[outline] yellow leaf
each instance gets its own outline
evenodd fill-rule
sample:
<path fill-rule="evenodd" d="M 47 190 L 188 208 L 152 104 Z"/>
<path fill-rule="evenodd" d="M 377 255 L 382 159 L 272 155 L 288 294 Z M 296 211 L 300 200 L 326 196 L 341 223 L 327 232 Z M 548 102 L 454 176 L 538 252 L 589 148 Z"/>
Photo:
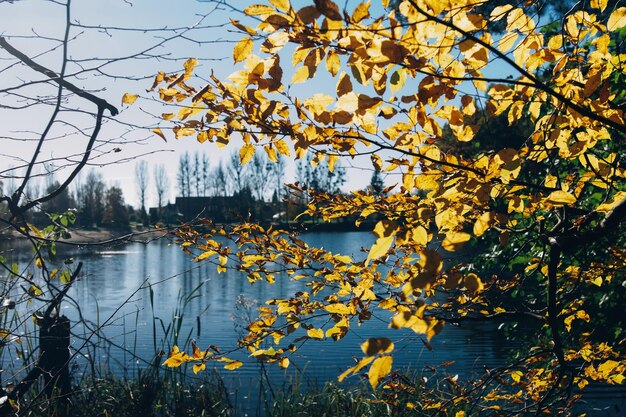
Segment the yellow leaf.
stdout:
<path fill-rule="evenodd" d="M 332 76 L 336 76 L 339 71 L 341 65 L 339 56 L 332 50 L 328 53 L 328 54 L 326 58 L 326 65 L 327 69 Z"/>
<path fill-rule="evenodd" d="M 283 357 L 278 362 L 279 366 L 284 369 L 288 368 L 288 367 L 290 363 L 289 358 Z"/>
<path fill-rule="evenodd" d="M 178 139 L 181 137 L 188 136 L 192 135 L 196 133 L 196 130 L 192 128 L 182 128 L 177 126 L 173 128 L 174 134 L 175 134 L 175 138 Z"/>
<path fill-rule="evenodd" d="M 162 364 L 171 367 L 179 367 L 181 364 L 190 360 L 190 357 L 185 353 L 179 350 L 178 346 L 174 345 L 171 351 L 167 360 Z"/>
<path fill-rule="evenodd" d="M 197 140 L 199 143 L 203 143 L 207 141 L 209 138 L 209 132 L 207 131 L 200 131 L 197 136 Z"/>
<path fill-rule="evenodd" d="M 45 236 L 35 225 L 28 223 L 28 226 L 30 230 L 34 233 L 34 235 L 40 238 L 45 238 Z"/>
<path fill-rule="evenodd" d="M 324 337 L 324 333 L 322 329 L 318 329 L 312 328 L 307 331 L 307 336 L 314 339 L 323 339 Z"/>
<path fill-rule="evenodd" d="M 359 99 L 358 95 L 353 92 L 349 92 L 344 94 L 337 100 L 336 107 L 338 110 L 342 110 L 351 113 L 355 113 L 359 106 Z"/>
<path fill-rule="evenodd" d="M 479 237 L 483 235 L 492 225 L 496 215 L 492 212 L 485 212 L 477 219 L 473 227 L 473 232 L 475 236 Z"/>
<path fill-rule="evenodd" d="M 383 163 L 381 158 L 379 155 L 373 154 L 371 156 L 371 160 L 374 167 L 376 171 L 381 171 L 383 167 Z"/>
<path fill-rule="evenodd" d="M 277 162 L 278 160 L 276 149 L 267 146 L 263 148 L 268 156 L 268 157 L 271 162 Z"/>
<path fill-rule="evenodd" d="M 576 203 L 576 198 L 570 193 L 562 190 L 558 190 L 553 192 L 547 197 L 546 201 L 556 206 L 562 206 Z"/>
<path fill-rule="evenodd" d="M 455 134 L 457 138 L 460 142 L 467 142 L 472 140 L 477 132 L 478 132 L 478 126 L 474 125 L 464 125 L 462 129 L 458 129 L 455 133 Z"/>
<path fill-rule="evenodd" d="M 396 222 L 385 219 L 378 222 L 375 226 L 373 232 L 378 238 L 392 236 L 397 232 L 398 226 Z"/>
<path fill-rule="evenodd" d="M 516 30 L 518 30 L 526 34 L 530 34 L 535 28 L 535 24 L 533 20 L 525 14 L 523 8 L 514 8 L 507 16 L 507 25 L 506 29 L 510 32 Z"/>
<path fill-rule="evenodd" d="M 200 112 L 205 109 L 204 107 L 194 106 L 187 106 L 189 107 L 184 107 L 179 110 L 178 117 L 179 120 L 183 120 Z"/>
<path fill-rule="evenodd" d="M 315 114 L 319 114 L 326 110 L 326 107 L 330 104 L 334 102 L 334 98 L 328 94 L 318 93 L 305 100 L 303 104 L 312 112 Z"/>
<path fill-rule="evenodd" d="M 335 164 L 339 158 L 339 156 L 335 154 L 330 154 L 329 156 L 328 154 L 327 165 L 330 172 L 334 172 L 334 168 Z"/>
<path fill-rule="evenodd" d="M 404 85 L 406 81 L 407 77 L 406 75 L 407 71 L 401 68 L 396 71 L 391 75 L 390 80 L 390 88 L 393 94 L 400 90 Z"/>
<path fill-rule="evenodd" d="M 521 378 L 524 374 L 520 371 L 512 371 L 510 375 L 513 380 L 518 383 L 520 382 Z"/>
<path fill-rule="evenodd" d="M 466 243 L 470 240 L 471 236 L 468 233 L 451 231 L 452 232 L 447 233 L 445 238 L 442 243 L 443 248 L 448 251 L 455 251 L 459 249 Z"/>
<path fill-rule="evenodd" d="M 391 356 L 384 356 L 376 359 L 372 364 L 369 370 L 368 375 L 368 379 L 372 387 L 375 388 L 378 384 L 379 380 L 389 374 L 391 370 L 393 360 Z"/>
<path fill-rule="evenodd" d="M 253 145 L 249 144 L 245 144 L 240 150 L 239 152 L 240 160 L 241 165 L 244 165 L 248 163 L 253 158 L 255 151 L 255 149 Z"/>
<path fill-rule="evenodd" d="M 493 21 L 497 21 L 503 18 L 513 7 L 512 5 L 508 4 L 500 6 L 494 8 L 490 15 L 490 19 Z"/>
<path fill-rule="evenodd" d="M 371 338 L 367 340 L 362 344 L 361 343 L 361 348 L 365 355 L 369 356 L 373 356 L 379 354 L 390 353 L 394 348 L 394 343 L 390 339 L 382 337 L 383 338 Z"/>
<path fill-rule="evenodd" d="M 244 13 L 249 16 L 261 16 L 273 14 L 275 13 L 275 9 L 269 6 L 265 5 L 252 5 L 244 9 Z"/>
<path fill-rule="evenodd" d="M 224 366 L 225 369 L 230 370 L 235 370 L 243 366 L 243 362 L 235 360 L 231 360 L 233 361 L 229 361 L 229 363 Z"/>
<path fill-rule="evenodd" d="M 199 363 L 201 364 L 194 364 L 193 366 L 193 370 L 194 374 L 198 374 L 197 373 L 206 369 L 206 365 L 203 363 Z"/>
<path fill-rule="evenodd" d="M 217 254 L 217 252 L 209 249 L 201 254 L 196 258 L 193 260 L 198 261 L 200 261 L 208 258 L 213 255 Z"/>
<path fill-rule="evenodd" d="M 138 95 L 127 93 L 125 93 L 122 98 L 122 103 L 131 105 L 135 102 L 138 97 Z"/>
<path fill-rule="evenodd" d="M 574 319 L 579 319 L 588 322 L 590 321 L 590 316 L 583 310 L 579 310 L 574 314 L 567 316 L 564 320 L 564 324 L 566 328 L 566 329 L 569 333 L 571 331 L 572 323 Z"/>
<path fill-rule="evenodd" d="M 590 0 L 590 6 L 593 8 L 599 9 L 603 12 L 606 8 L 608 3 L 608 0 Z"/>
<path fill-rule="evenodd" d="M 248 56 L 252 54 L 254 45 L 253 40 L 249 37 L 245 37 L 238 42 L 235 46 L 233 50 L 233 57 L 235 62 L 239 62 L 245 60 Z"/>
<path fill-rule="evenodd" d="M 291 83 L 294 84 L 303 82 L 309 78 L 309 68 L 306 66 L 300 66 L 296 71 L 291 80 Z"/>
<path fill-rule="evenodd" d="M 608 20 L 607 27 L 608 31 L 615 31 L 625 26 L 626 26 L 626 7 L 619 7 L 611 14 Z"/>
<path fill-rule="evenodd" d="M 280 154 L 289 157 L 290 155 L 290 150 L 287 144 L 282 140 L 277 140 L 274 144 L 276 148 Z"/>
<path fill-rule="evenodd" d="M 374 244 L 370 249 L 366 262 L 366 266 L 372 260 L 378 259 L 387 253 L 393 242 L 394 238 L 393 236 L 378 238 Z"/>
<path fill-rule="evenodd" d="M 369 17 L 370 15 L 369 11 L 370 5 L 370 1 L 368 0 L 367 2 L 363 2 L 358 5 L 355 10 L 352 16 L 352 22 L 357 23 L 364 19 Z"/>
<path fill-rule="evenodd" d="M 372 356 L 373 357 L 366 357 L 360 360 L 358 364 L 348 369 L 344 372 L 338 377 L 338 381 L 341 382 L 350 374 L 358 372 L 370 363 L 376 358 Z"/>
<path fill-rule="evenodd" d="M 253 357 L 271 357 L 276 356 L 277 352 L 276 351 L 273 347 L 268 348 L 270 349 L 260 349 L 255 351 L 250 355 Z"/>
<path fill-rule="evenodd" d="M 471 273 L 466 276 L 464 281 L 465 285 L 465 286 L 471 293 L 475 294 L 483 290 L 484 289 L 484 285 L 481 280 L 476 274 L 472 273 Z"/>
<path fill-rule="evenodd" d="M 278 9 L 284 12 L 288 12 L 290 9 L 290 5 L 289 0 L 270 0 L 270 3 L 276 7 Z"/>
<path fill-rule="evenodd" d="M 423 226 L 416 226 L 412 231 L 411 235 L 414 242 L 421 245 L 427 245 L 428 241 L 428 234 L 426 230 Z"/>
<path fill-rule="evenodd" d="M 185 61 L 184 65 L 185 71 L 185 78 L 189 78 L 195 67 L 198 63 L 198 60 L 195 58 L 190 58 Z"/>
<path fill-rule="evenodd" d="M 335 303 L 324 306 L 324 309 L 330 313 L 335 314 L 343 315 L 347 315 L 353 313 L 352 309 L 342 303 Z"/>
<path fill-rule="evenodd" d="M 393 241 L 393 236 L 397 233 L 398 227 L 397 223 L 386 219 L 378 222 L 372 232 L 377 236 L 377 240 L 370 250 L 367 261 L 379 258 L 385 254 Z"/>
<path fill-rule="evenodd" d="M 506 34 L 502 37 L 498 43 L 498 49 L 502 52 L 506 52 L 510 50 L 514 45 L 519 35 L 515 32 L 511 32 Z"/>
<path fill-rule="evenodd" d="M 35 296 L 39 296 L 43 295 L 43 292 L 40 287 L 34 284 L 32 284 L 29 288 L 29 290 L 28 291 L 30 295 Z"/>
<path fill-rule="evenodd" d="M 167 142 L 167 140 L 164 135 L 162 130 L 160 128 L 156 127 L 157 128 L 152 129 L 152 133 L 156 133 L 158 135 L 166 142 Z"/>

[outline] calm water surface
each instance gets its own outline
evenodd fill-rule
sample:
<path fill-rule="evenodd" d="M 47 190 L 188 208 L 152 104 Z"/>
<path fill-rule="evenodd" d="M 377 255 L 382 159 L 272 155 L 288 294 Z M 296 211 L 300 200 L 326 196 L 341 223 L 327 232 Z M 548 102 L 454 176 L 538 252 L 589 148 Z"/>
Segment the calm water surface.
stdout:
<path fill-rule="evenodd" d="M 83 278 L 74 285 L 71 296 L 80 301 L 82 317 L 101 324 L 109 320 L 103 332 L 145 360 L 154 356 L 154 321 L 159 342 L 163 336 L 162 322 L 167 326 L 176 317 L 182 317 L 182 325 L 179 331 L 179 343 L 193 337 L 202 348 L 214 344 L 224 351 L 235 348 L 238 336 L 242 335 L 248 313 L 255 314 L 255 307 L 272 298 L 286 298 L 305 288 L 302 283 L 291 281 L 280 275 L 273 286 L 262 282 L 250 285 L 244 275 L 234 271 L 218 274 L 215 266 L 208 263 L 195 263 L 177 247 L 160 240 L 147 245 L 132 244 L 85 255 L 77 254 L 75 259 L 83 261 Z M 308 341 L 290 361 L 300 368 L 307 368 L 307 375 L 312 378 L 327 379 L 333 378 L 350 366 L 351 358 L 363 356 L 359 346 L 365 339 L 375 336 L 385 336 L 393 339 L 400 351 L 394 358 L 396 366 L 420 369 L 426 364 L 435 365 L 447 361 L 456 361 L 450 368 L 456 372 L 469 373 L 482 370 L 484 366 L 495 366 L 506 358 L 507 348 L 503 335 L 494 324 L 475 324 L 459 327 L 447 326 L 439 337 L 432 339 L 432 351 L 426 348 L 421 336 L 408 332 L 388 330 L 387 317 L 375 317 L 361 326 L 355 326 L 341 342 L 327 341 L 322 342 Z M 346 233 L 313 233 L 302 236 L 310 245 L 357 257 L 364 257 L 361 248 L 374 242 L 370 234 L 358 232 Z M 106 359 L 121 364 L 133 359 L 128 353 L 112 350 Z M 245 366 L 237 372 L 243 377 L 258 375 L 257 366 Z M 255 363 L 242 352 L 231 355 L 249 364 Z M 77 313 L 72 305 L 66 305 L 64 314 L 75 318 Z M 151 289 L 136 290 L 150 283 Z M 184 296 L 192 293 L 193 297 L 185 302 Z"/>
<path fill-rule="evenodd" d="M 75 251 L 72 256 L 83 263 L 82 279 L 75 283 L 69 293 L 79 307 L 69 302 L 64 303 L 63 312 L 76 322 L 80 315 L 94 327 L 101 328 L 101 335 L 113 342 L 112 347 L 93 335 L 88 344 L 96 343 L 102 349 L 90 349 L 88 354 L 97 356 L 98 363 L 116 373 L 127 372 L 131 377 L 133 370 L 143 367 L 153 359 L 156 351 L 170 349 L 174 332 L 171 327 L 167 339 L 164 332 L 172 322 L 181 323 L 177 332 L 179 345 L 193 338 L 201 349 L 214 344 L 224 352 L 234 349 L 250 314 L 254 315 L 257 306 L 272 298 L 286 298 L 304 288 L 302 283 L 289 281 L 286 276 L 278 276 L 274 285 L 263 283 L 249 284 L 245 276 L 234 271 L 218 274 L 214 265 L 194 262 L 176 246 L 163 240 L 145 244 L 130 244 L 104 249 Z M 274 365 L 265 368 L 271 382 L 279 385 L 293 377 L 296 369 L 305 370 L 298 378 L 311 382 L 333 380 L 363 354 L 358 346 L 368 337 L 383 336 L 391 338 L 396 344 L 394 367 L 420 371 L 427 365 L 436 365 L 453 360 L 447 371 L 464 379 L 505 362 L 511 346 L 498 323 L 468 323 L 459 328 L 448 324 L 440 335 L 431 340 L 432 350 L 426 348 L 422 337 L 411 332 L 388 330 L 388 317 L 374 317 L 360 326 L 354 325 L 342 341 L 308 341 L 290 359 L 292 365 L 287 372 Z M 358 258 L 366 257 L 361 249 L 374 243 L 371 234 L 360 232 L 344 233 L 309 233 L 301 236 L 308 244 Z M 235 351 L 227 356 L 244 361 L 245 365 L 236 372 L 220 372 L 241 398 L 255 398 L 261 373 L 261 366 L 243 351 Z M 89 337 L 90 330 L 78 324 L 74 329 L 73 346 L 83 354 L 84 336 Z M 295 337 L 303 335 L 296 331 Z"/>

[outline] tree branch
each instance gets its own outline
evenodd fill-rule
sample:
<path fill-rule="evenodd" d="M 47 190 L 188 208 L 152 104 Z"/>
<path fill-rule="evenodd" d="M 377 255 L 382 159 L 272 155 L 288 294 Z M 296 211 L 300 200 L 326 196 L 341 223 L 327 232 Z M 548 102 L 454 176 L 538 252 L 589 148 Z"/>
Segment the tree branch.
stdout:
<path fill-rule="evenodd" d="M 110 114 L 113 116 L 117 115 L 119 112 L 117 108 L 106 101 L 78 87 L 61 77 L 53 71 L 35 62 L 23 53 L 8 43 L 4 37 L 0 36 L 0 46 L 12 55 L 21 61 L 32 69 L 45 75 L 55 82 L 72 92 L 85 99 L 95 104 L 100 108 L 109 110 Z"/>
<path fill-rule="evenodd" d="M 561 94 L 555 91 L 519 65 L 509 57 L 485 41 L 449 22 L 428 13 L 423 9 L 413 0 L 408 0 L 411 5 L 421 14 L 427 18 L 425 19 L 431 20 L 461 34 L 470 40 L 486 48 L 513 68 L 522 76 L 532 81 L 538 89 L 557 99 L 565 105 L 584 116 L 608 126 L 612 127 L 622 133 L 626 133 L 626 126 L 605 117 L 599 115 L 590 109 L 579 105 L 573 102 Z"/>
<path fill-rule="evenodd" d="M 94 144 L 98 136 L 102 123 L 104 107 L 98 106 L 98 112 L 96 116 L 96 123 L 92 132 L 91 136 L 81 160 L 64 182 L 54 191 L 47 195 L 29 202 L 18 209 L 23 212 L 33 207 L 38 204 L 51 200 L 65 190 L 88 162 Z"/>
<path fill-rule="evenodd" d="M 552 333 L 552 340 L 554 343 L 554 352 L 558 360 L 560 365 L 564 366 L 566 363 L 564 356 L 563 347 L 559 331 L 557 296 L 557 271 L 560 260 L 561 253 L 561 249 L 556 239 L 550 237 L 550 248 L 548 268 L 548 284 L 547 307 L 547 321 Z"/>

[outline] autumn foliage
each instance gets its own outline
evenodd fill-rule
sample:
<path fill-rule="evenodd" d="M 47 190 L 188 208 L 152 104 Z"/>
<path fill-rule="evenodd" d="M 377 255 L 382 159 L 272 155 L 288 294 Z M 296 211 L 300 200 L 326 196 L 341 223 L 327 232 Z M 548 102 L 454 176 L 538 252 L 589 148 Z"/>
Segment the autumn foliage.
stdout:
<path fill-rule="evenodd" d="M 624 231 L 626 200 L 624 161 L 626 55 L 623 48 L 626 7 L 607 7 L 607 0 L 579 3 L 550 25 L 532 12 L 532 1 L 519 8 L 511 2 L 485 11 L 484 2 L 419 0 L 364 2 L 347 11 L 326 0 L 297 9 L 287 0 L 270 0 L 268 4 L 247 6 L 245 13 L 255 25 L 231 21 L 242 37 L 232 51 L 239 69 L 223 80 L 211 75 L 207 85 L 191 86 L 195 60 L 189 59 L 182 74 L 158 74 L 152 88 L 163 102 L 180 107 L 162 118 L 171 121 L 176 139 L 187 136 L 221 145 L 243 141 L 240 157 L 244 164 L 257 152 L 299 158 L 313 152 L 313 164 L 326 159 L 330 170 L 339 158 L 370 158 L 372 168 L 399 180 L 386 196 L 359 190 L 348 195 L 312 194 L 306 213 L 330 221 L 338 218 L 379 219 L 373 231 L 377 238 L 363 261 L 310 246 L 290 233 L 244 222 L 230 230 L 212 229 L 209 233 L 188 229 L 179 234 L 184 249 L 194 253 L 195 259 L 242 271 L 251 282 L 273 282 L 283 274 L 306 283 L 308 289 L 287 299 L 268 300 L 240 343 L 253 356 L 286 367 L 298 343 L 283 347 L 281 338 L 341 340 L 349 329 L 378 311 L 388 311 L 390 329 L 408 328 L 429 340 L 441 331 L 446 321 L 483 320 L 536 323 L 539 334 L 534 343 L 507 366 L 493 370 L 462 389 L 445 393 L 434 390 L 422 409 L 453 410 L 463 401 L 497 414 L 567 410 L 573 385 L 583 389 L 591 381 L 620 385 L 624 379 L 624 334 L 603 309 L 622 298 L 625 266 Z M 474 116 L 479 111 L 490 117 L 504 117 L 511 126 L 525 119 L 533 130 L 522 146 L 508 147 L 505 131 L 499 148 L 459 154 L 442 139 L 444 126 L 459 144 L 471 142 L 482 127 Z M 377 387 L 393 368 L 394 332 L 364 342 L 362 360 L 338 377 L 366 372 L 372 387 Z M 234 369 L 238 363 L 195 349 L 191 356 L 174 350 L 166 365 L 221 359 Z M 470 255 L 443 260 L 442 254 L 461 251 Z M 490 30 L 500 23 L 504 31 Z"/>

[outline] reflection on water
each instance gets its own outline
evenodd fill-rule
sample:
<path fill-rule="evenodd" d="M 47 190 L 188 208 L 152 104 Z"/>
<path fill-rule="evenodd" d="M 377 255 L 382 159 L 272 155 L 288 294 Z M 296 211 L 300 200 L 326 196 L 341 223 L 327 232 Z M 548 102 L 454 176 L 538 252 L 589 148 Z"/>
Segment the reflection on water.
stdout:
<path fill-rule="evenodd" d="M 135 244 L 95 251 L 80 250 L 71 255 L 83 264 L 83 275 L 68 294 L 80 307 L 64 302 L 64 313 L 75 321 L 81 316 L 119 346 L 97 351 L 99 359 L 117 373 L 124 369 L 134 369 L 138 357 L 149 362 L 158 350 L 169 350 L 172 339 L 163 344 L 164 332 L 175 333 L 170 324 L 177 319 L 181 323 L 176 332 L 180 344 L 192 338 L 203 348 L 214 344 L 224 352 L 235 349 L 247 316 L 260 303 L 273 298 L 286 298 L 304 287 L 302 283 L 288 280 L 285 276 L 277 276 L 274 286 L 259 282 L 251 286 L 243 275 L 235 271 L 217 274 L 215 266 L 207 263 L 196 264 L 176 246 L 158 240 L 147 245 Z M 354 327 L 342 341 L 308 342 L 290 359 L 294 369 L 306 369 L 306 379 L 314 381 L 331 380 L 352 364 L 352 357 L 361 357 L 360 343 L 370 337 L 383 335 L 393 339 L 398 350 L 394 358 L 394 366 L 419 371 L 426 365 L 436 365 L 448 361 L 455 361 L 447 368 L 450 373 L 458 373 L 462 379 L 504 362 L 511 347 L 503 332 L 498 329 L 498 323 L 467 323 L 462 327 L 446 326 L 441 334 L 432 340 L 432 350 L 427 349 L 420 336 L 409 332 L 389 330 L 387 318 L 381 316 Z M 360 258 L 367 256 L 361 249 L 373 243 L 373 237 L 365 232 L 346 233 L 311 233 L 302 237 L 311 245 Z M 246 396 L 245 387 L 258 387 L 259 366 L 243 352 L 234 352 L 230 357 L 244 361 L 246 365 L 234 373 L 223 372 L 226 379 L 239 378 L 240 395 Z M 278 383 L 293 374 L 293 369 L 287 372 L 271 365 L 268 369 L 270 378 Z M 75 328 L 73 346 L 78 349 L 90 333 L 88 329 Z"/>
<path fill-rule="evenodd" d="M 174 318 L 181 318 L 182 324 L 178 332 L 178 342 L 182 343 L 192 337 L 202 346 L 215 345 L 224 351 L 237 348 L 237 337 L 241 335 L 246 316 L 243 300 L 256 306 L 271 298 L 285 298 L 304 288 L 303 283 L 291 281 L 284 275 L 278 275 L 274 286 L 263 283 L 249 284 L 244 275 L 231 270 L 219 275 L 214 265 L 207 263 L 195 263 L 176 246 L 162 240 L 145 245 L 136 243 L 123 246 L 92 251 L 79 250 L 71 254 L 77 261 L 83 261 L 83 274 L 68 293 L 79 305 L 81 310 L 66 301 L 63 312 L 74 321 L 81 316 L 97 327 L 102 326 L 103 334 L 143 359 L 150 360 L 154 354 L 154 340 L 160 342 L 164 335 L 164 331 Z M 385 335 L 394 339 L 400 351 L 394 358 L 396 365 L 419 369 L 424 365 L 453 360 L 452 371 L 465 373 L 483 370 L 483 366 L 493 366 L 501 362 L 506 355 L 506 349 L 496 325 L 470 324 L 462 328 L 447 326 L 441 336 L 432 341 L 432 351 L 428 350 L 421 337 L 410 332 L 392 331 L 387 328 L 389 317 L 375 317 L 361 326 L 354 326 L 350 333 L 339 343 L 331 341 L 306 343 L 291 361 L 300 368 L 307 367 L 310 377 L 321 379 L 331 379 L 351 364 L 351 357 L 361 357 L 360 343 L 369 337 Z M 347 233 L 312 233 L 304 235 L 303 239 L 313 246 L 322 247 L 336 253 L 348 254 L 356 258 L 364 258 L 366 254 L 363 249 L 374 241 L 369 233 L 351 232 Z M 131 365 L 135 359 L 127 352 L 113 349 L 103 358 L 114 367 Z M 239 375 L 256 375 L 257 366 L 244 366 Z M 232 355 L 252 364 L 243 351 Z M 158 348 L 168 350 L 169 344 L 156 343 Z M 185 296 L 194 293 L 183 303 Z M 314 360 L 314 366 L 306 366 Z"/>

